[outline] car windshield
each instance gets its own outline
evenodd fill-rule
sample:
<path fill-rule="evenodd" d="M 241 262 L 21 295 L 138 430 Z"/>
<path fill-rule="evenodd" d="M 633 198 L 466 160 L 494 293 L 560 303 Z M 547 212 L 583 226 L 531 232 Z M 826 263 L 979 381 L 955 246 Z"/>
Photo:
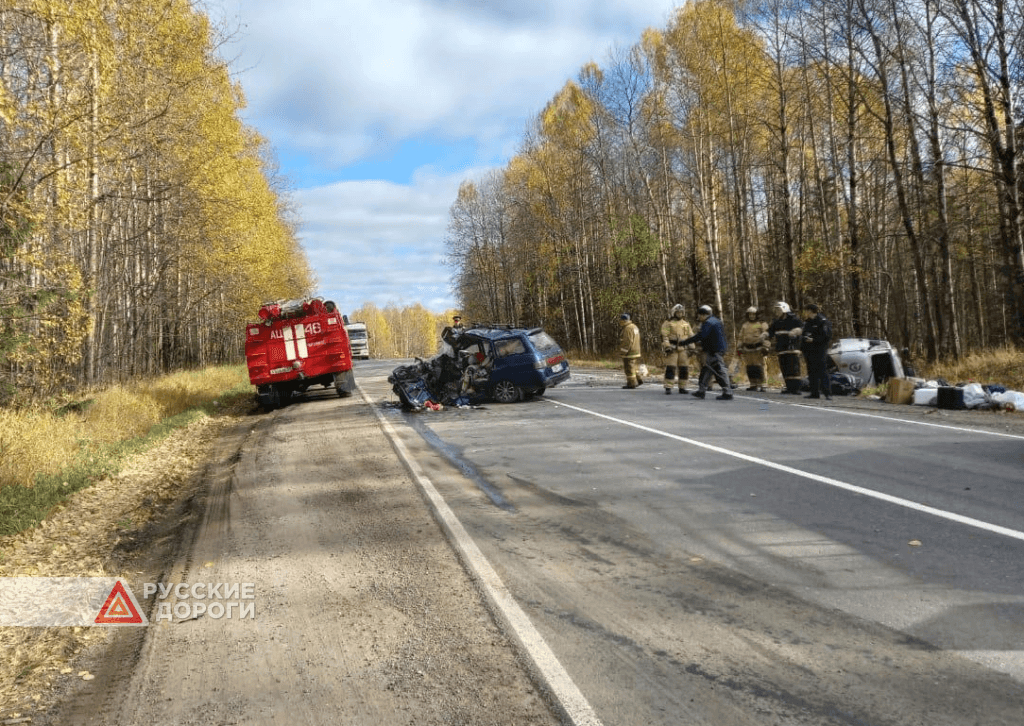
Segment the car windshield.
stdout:
<path fill-rule="evenodd" d="M 366 331 L 360 331 L 350 331 L 349 334 L 350 338 L 355 340 L 366 339 L 367 335 Z"/>
<path fill-rule="evenodd" d="M 545 350 L 557 347 L 556 341 L 544 331 L 538 331 L 529 336 L 532 343 L 539 350 Z"/>

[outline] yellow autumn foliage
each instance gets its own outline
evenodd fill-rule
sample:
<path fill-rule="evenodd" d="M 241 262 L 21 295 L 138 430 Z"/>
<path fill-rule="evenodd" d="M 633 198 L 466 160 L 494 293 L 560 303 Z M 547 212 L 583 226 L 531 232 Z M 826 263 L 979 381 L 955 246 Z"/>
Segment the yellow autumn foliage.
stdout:
<path fill-rule="evenodd" d="M 31 485 L 37 475 L 55 474 L 71 466 L 81 455 L 114 443 L 142 437 L 148 434 L 154 425 L 168 418 L 207 404 L 226 392 L 249 392 L 250 388 L 245 366 L 212 366 L 203 370 L 188 371 L 106 388 L 73 406 L 57 412 L 41 406 L 19 409 L 0 408 L 0 487 L 8 485 Z"/>
<path fill-rule="evenodd" d="M 20 411 L 0 408 L 0 486 L 11 485 L 30 485 L 38 473 L 55 473 L 71 462 L 78 450 L 82 424 L 76 417 L 60 417 L 43 408 L 37 408 Z"/>

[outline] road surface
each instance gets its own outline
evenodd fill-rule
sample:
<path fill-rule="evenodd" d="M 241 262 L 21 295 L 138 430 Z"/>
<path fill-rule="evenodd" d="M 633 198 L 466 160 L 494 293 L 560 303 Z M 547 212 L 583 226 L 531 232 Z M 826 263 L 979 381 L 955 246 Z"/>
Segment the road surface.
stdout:
<path fill-rule="evenodd" d="M 396 362 L 372 361 L 356 366 L 361 395 L 341 400 L 328 391 L 273 413 L 250 415 L 222 440 L 210 466 L 201 514 L 178 557 L 141 564 L 133 583 L 251 583 L 254 617 L 165 620 L 116 639 L 110 650 L 93 655 L 95 680 L 77 684 L 42 723 L 63 724 L 555 724 L 1019 724 L 1024 713 L 1024 497 L 1024 428 L 1019 415 L 926 413 L 919 408 L 845 401 L 813 406 L 781 395 L 738 395 L 731 403 L 664 395 L 657 385 L 624 392 L 615 373 L 577 372 L 571 382 L 525 403 L 411 414 L 398 410 L 385 379 Z"/>

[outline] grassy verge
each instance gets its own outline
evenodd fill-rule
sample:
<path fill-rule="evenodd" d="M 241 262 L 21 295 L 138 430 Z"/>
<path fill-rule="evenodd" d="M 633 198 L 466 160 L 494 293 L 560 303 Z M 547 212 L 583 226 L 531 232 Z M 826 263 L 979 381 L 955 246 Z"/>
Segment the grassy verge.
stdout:
<path fill-rule="evenodd" d="M 221 415 L 241 399 L 252 396 L 244 366 L 229 366 L 175 374 L 126 386 L 116 386 L 94 392 L 86 398 L 24 410 L 0 410 L 0 536 L 15 534 L 42 522 L 65 498 L 99 480 L 116 474 L 127 458 L 149 448 L 177 428 L 183 427 L 200 417 Z"/>

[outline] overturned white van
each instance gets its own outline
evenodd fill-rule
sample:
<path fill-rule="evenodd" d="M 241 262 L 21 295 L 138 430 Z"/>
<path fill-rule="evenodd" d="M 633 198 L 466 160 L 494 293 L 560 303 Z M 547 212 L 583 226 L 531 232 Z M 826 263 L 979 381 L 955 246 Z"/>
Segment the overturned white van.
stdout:
<path fill-rule="evenodd" d="M 856 338 L 839 339 L 829 348 L 828 355 L 836 371 L 850 375 L 858 381 L 861 388 L 879 386 L 890 378 L 903 378 L 905 375 L 902 362 L 896 350 L 886 340 Z"/>

